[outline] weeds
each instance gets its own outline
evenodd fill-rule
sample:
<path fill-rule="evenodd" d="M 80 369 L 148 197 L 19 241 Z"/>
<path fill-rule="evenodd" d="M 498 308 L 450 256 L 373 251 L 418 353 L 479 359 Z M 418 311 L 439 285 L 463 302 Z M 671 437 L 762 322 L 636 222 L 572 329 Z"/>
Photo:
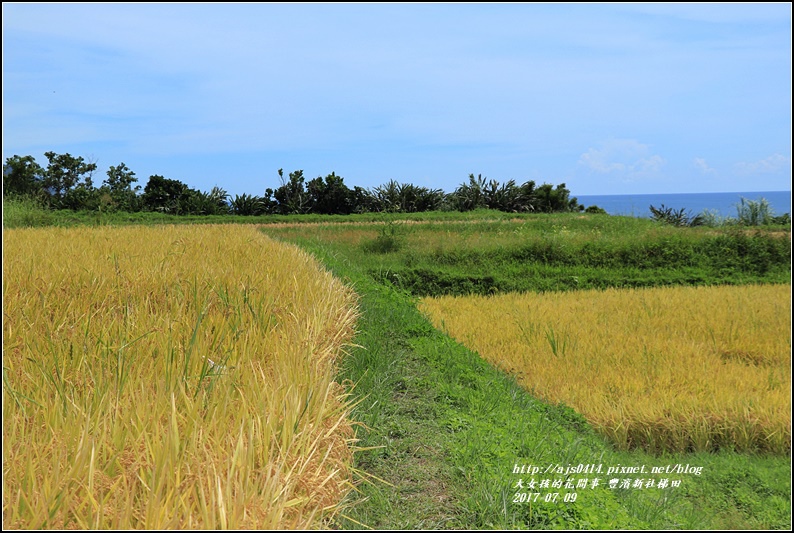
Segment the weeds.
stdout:
<path fill-rule="evenodd" d="M 51 226 L 55 223 L 56 217 L 52 212 L 39 202 L 33 198 L 15 198 L 3 199 L 3 228 Z"/>
<path fill-rule="evenodd" d="M 403 247 L 406 230 L 404 225 L 391 218 L 384 221 L 382 226 L 379 231 L 379 235 L 373 240 L 364 243 L 362 247 L 365 252 L 377 254 L 385 254 L 399 251 Z"/>
<path fill-rule="evenodd" d="M 556 333 L 552 325 L 550 325 L 546 330 L 546 338 L 551 348 L 552 353 L 554 357 L 564 356 L 570 344 L 572 344 L 567 333 Z M 524 336 L 524 332 L 522 330 L 522 336 Z"/>

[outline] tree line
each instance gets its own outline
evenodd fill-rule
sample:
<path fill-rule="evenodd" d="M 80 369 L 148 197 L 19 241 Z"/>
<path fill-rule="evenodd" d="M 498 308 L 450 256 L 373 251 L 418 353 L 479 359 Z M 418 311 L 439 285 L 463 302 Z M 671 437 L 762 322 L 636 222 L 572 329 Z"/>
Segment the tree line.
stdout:
<path fill-rule="evenodd" d="M 273 214 L 345 214 L 375 212 L 404 212 L 409 213 L 440 210 L 467 211 L 482 208 L 511 212 L 532 212 L 545 213 L 585 210 L 562 182 L 556 186 L 546 183 L 538 186 L 531 180 L 519 185 L 513 179 L 503 183 L 472 174 L 451 193 L 392 180 L 385 184 L 367 189 L 357 186 L 349 188 L 342 177 L 334 173 L 306 181 L 302 170 L 296 170 L 285 177 L 282 169 L 278 170 L 280 186 L 266 189 L 263 196 L 245 194 L 232 196 L 217 185 L 207 192 L 194 189 L 178 180 L 152 174 L 142 191 L 134 172 L 123 163 L 110 167 L 105 178 L 98 187 L 93 184 L 97 164 L 69 154 L 61 154 L 45 152 L 48 162 L 46 167 L 40 166 L 32 156 L 15 156 L 7 158 L 3 168 L 3 198 L 23 197 L 32 198 L 51 209 L 136 212 L 149 211 L 181 215 L 219 215 L 228 214 L 250 216 Z"/>

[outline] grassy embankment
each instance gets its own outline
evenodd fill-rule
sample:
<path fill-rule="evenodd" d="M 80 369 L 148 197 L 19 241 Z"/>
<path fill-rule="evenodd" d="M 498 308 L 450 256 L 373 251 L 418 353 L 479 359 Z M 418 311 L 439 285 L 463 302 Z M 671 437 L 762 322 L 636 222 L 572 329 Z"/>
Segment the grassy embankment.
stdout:
<path fill-rule="evenodd" d="M 384 223 L 385 220 L 413 222 L 422 221 L 435 222 L 458 221 L 462 222 L 480 219 L 493 220 L 509 220 L 515 218 L 525 218 L 529 216 L 483 210 L 466 213 L 437 211 L 421 213 L 393 213 L 386 218 L 380 213 L 370 213 L 343 215 L 274 215 L 252 216 L 222 215 L 179 215 L 151 212 L 141 212 L 131 213 L 115 211 L 89 211 L 55 210 L 44 209 L 35 202 L 28 199 L 8 199 L 3 201 L 3 227 L 7 229 L 26 227 L 43 227 L 102 226 L 182 224 L 293 224 L 297 222 L 308 224 L 334 224 L 345 225 L 363 223 Z"/>
<path fill-rule="evenodd" d="M 338 509 L 337 504 L 352 486 L 348 395 L 334 380 L 341 349 L 352 337 L 356 311 L 354 294 L 300 249 L 267 238 L 252 227 L 204 226 L 42 228 L 3 230 L 3 528 L 42 529 L 257 529 L 317 527 Z"/>
<path fill-rule="evenodd" d="M 357 453 L 356 467 L 372 479 L 360 487 L 361 502 L 338 523 L 342 527 L 407 528 L 756 528 L 786 528 L 790 526 L 790 458 L 784 455 L 737 453 L 725 449 L 712 453 L 618 451 L 596 434 L 583 417 L 567 407 L 550 405 L 530 396 L 513 377 L 485 363 L 483 359 L 436 330 L 416 308 L 416 294 L 483 292 L 520 287 L 528 290 L 611 285 L 613 280 L 629 280 L 621 285 L 783 283 L 791 281 L 788 230 L 732 231 L 666 228 L 648 221 L 618 217 L 534 216 L 518 222 L 478 220 L 469 224 L 384 226 L 264 227 L 266 233 L 300 243 L 327 263 L 336 274 L 351 282 L 361 296 L 360 347 L 345 360 L 344 376 L 357 383 L 354 395 L 363 399 L 352 415 L 369 429 L 359 428 L 360 447 L 374 447 Z M 515 464 L 590 464 L 659 467 L 678 464 L 702 468 L 699 475 L 679 475 L 680 486 L 672 489 L 580 489 L 576 503 L 515 503 L 517 480 L 529 477 L 512 473 Z M 530 251 L 545 249 L 551 253 L 533 255 Z"/>

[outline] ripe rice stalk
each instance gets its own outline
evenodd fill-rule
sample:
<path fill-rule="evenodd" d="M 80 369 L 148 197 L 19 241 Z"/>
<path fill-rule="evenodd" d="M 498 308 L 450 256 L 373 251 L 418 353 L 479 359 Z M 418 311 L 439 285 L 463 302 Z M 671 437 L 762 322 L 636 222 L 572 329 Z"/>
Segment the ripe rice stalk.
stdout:
<path fill-rule="evenodd" d="M 204 528 L 265 529 L 318 527 L 340 509 L 339 504 L 351 487 L 352 431 L 348 417 L 350 402 L 342 386 L 334 381 L 336 362 L 352 338 L 358 313 L 354 293 L 298 248 L 273 241 L 250 226 L 167 226 L 157 227 L 20 229 L 4 231 L 3 266 L 4 319 L 3 404 L 3 528 L 167 529 Z"/>
<path fill-rule="evenodd" d="M 791 446 L 791 322 L 790 285 L 686 287 L 534 294 L 427 298 L 419 305 L 437 325 L 496 365 L 512 373 L 525 388 L 553 403 L 562 402 L 580 411 L 594 427 L 621 448 L 643 447 L 655 451 L 714 450 L 721 447 L 787 453 Z"/>

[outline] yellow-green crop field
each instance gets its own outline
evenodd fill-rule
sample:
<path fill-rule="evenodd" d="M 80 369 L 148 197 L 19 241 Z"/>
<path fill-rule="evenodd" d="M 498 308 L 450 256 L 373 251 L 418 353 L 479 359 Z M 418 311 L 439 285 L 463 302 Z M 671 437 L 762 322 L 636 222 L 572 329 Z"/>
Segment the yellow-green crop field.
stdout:
<path fill-rule="evenodd" d="M 354 293 L 298 248 L 271 240 L 252 227 L 227 225 L 4 230 L 3 270 L 3 528 L 160 529 L 255 529 L 316 527 L 339 509 L 338 504 L 351 487 L 352 431 L 347 416 L 352 406 L 341 385 L 333 382 L 336 361 L 351 340 L 358 312 Z"/>
<path fill-rule="evenodd" d="M 495 365 L 512 374 L 526 388 L 547 401 L 565 403 L 584 415 L 595 428 L 622 449 L 642 447 L 652 451 L 710 450 L 725 447 L 741 451 L 753 450 L 788 453 L 791 448 L 791 285 L 688 287 L 508 295 L 425 298 L 419 307 L 432 318 L 433 323 Z"/>

